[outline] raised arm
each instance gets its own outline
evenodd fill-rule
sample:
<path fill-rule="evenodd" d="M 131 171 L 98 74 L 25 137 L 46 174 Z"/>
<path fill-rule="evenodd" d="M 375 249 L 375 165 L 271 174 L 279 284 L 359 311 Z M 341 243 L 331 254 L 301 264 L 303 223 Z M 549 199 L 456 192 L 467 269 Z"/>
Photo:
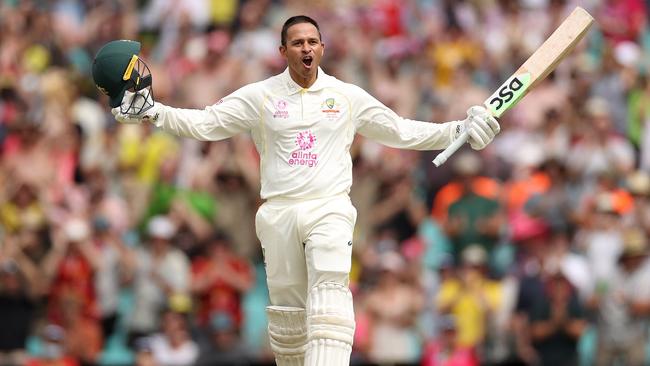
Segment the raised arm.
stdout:
<path fill-rule="evenodd" d="M 468 111 L 468 115 L 465 120 L 440 123 L 433 123 L 406 119 L 399 116 L 393 111 L 366 92 L 359 88 L 353 87 L 355 99 L 353 103 L 353 117 L 355 121 L 357 132 L 366 137 L 388 146 L 398 148 L 418 150 L 436 150 L 445 148 L 455 140 L 463 131 L 468 130 L 470 137 L 469 142 L 472 148 L 478 150 L 484 148 L 500 130 L 498 122 L 481 106 L 473 106 Z"/>
<path fill-rule="evenodd" d="M 113 108 L 112 112 L 118 122 L 136 124 L 143 122 L 150 122 L 168 132 L 183 137 L 188 137 L 204 141 L 215 141 L 222 140 L 243 132 L 248 132 L 255 126 L 259 124 L 260 116 L 259 105 L 261 105 L 261 98 L 254 83 L 243 87 L 203 110 L 197 109 L 187 109 L 170 107 L 156 101 L 152 102 L 153 106 L 137 116 L 122 113 L 120 107 Z M 126 92 L 123 101 L 124 106 L 140 102 L 144 103 L 146 99 L 142 94 Z"/>

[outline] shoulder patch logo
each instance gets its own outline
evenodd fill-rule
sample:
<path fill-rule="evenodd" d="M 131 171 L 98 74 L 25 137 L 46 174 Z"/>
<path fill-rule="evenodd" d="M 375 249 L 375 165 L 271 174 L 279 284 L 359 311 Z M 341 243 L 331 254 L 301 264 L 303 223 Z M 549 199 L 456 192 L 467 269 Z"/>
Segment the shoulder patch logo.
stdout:
<path fill-rule="evenodd" d="M 108 91 L 103 87 L 97 85 L 97 89 L 102 93 L 105 95 L 108 95 Z"/>

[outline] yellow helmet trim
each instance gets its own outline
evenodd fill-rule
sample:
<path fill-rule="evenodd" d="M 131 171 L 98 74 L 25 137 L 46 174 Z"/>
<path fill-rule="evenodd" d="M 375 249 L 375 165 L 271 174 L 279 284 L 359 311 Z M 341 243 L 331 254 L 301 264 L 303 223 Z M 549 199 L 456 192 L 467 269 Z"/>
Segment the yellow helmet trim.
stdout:
<path fill-rule="evenodd" d="M 131 77 L 132 72 L 135 65 L 138 59 L 138 57 L 137 55 L 133 55 L 124 73 L 123 78 L 124 81 L 129 80 Z"/>

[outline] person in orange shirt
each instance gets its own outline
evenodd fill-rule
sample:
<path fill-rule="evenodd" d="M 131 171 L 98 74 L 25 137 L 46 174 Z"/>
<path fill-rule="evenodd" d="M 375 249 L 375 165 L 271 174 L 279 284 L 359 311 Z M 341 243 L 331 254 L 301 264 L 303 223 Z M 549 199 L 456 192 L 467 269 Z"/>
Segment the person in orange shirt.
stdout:
<path fill-rule="evenodd" d="M 501 189 L 500 183 L 494 179 L 481 175 L 481 161 L 475 152 L 466 151 L 459 154 L 453 162 L 452 168 L 456 177 L 440 189 L 434 198 L 431 216 L 440 223 L 446 222 L 449 207 L 463 196 L 463 182 L 468 181 L 474 192 L 480 196 L 491 199 L 498 199 Z"/>
<path fill-rule="evenodd" d="M 49 295 L 47 312 L 48 320 L 55 324 L 63 325 L 66 317 L 67 305 L 72 302 L 79 305 L 78 309 L 81 314 L 98 319 L 99 313 L 95 291 L 94 274 L 99 265 L 98 256 L 94 247 L 90 241 L 90 227 L 87 221 L 81 218 L 71 218 L 63 226 L 60 231 L 55 231 L 52 248 L 44 260 L 44 268 L 46 280 L 49 285 Z"/>

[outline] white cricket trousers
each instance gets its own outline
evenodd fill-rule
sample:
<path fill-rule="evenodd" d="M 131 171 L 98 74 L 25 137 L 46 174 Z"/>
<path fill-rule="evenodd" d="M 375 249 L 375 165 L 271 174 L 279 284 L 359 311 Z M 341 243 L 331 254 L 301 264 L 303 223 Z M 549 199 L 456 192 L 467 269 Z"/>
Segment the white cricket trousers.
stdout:
<path fill-rule="evenodd" d="M 348 286 L 351 260 L 353 232 L 357 213 L 348 196 L 344 194 L 336 196 L 303 201 L 291 200 L 270 200 L 261 205 L 256 215 L 256 231 L 263 250 L 271 305 L 300 307 L 305 308 L 309 290 L 318 284 L 325 282 L 334 282 Z"/>
<path fill-rule="evenodd" d="M 269 320 L 269 335 L 278 366 L 330 366 L 349 365 L 355 325 L 352 297 L 348 287 L 351 264 L 352 238 L 357 213 L 347 194 L 333 197 L 300 201 L 270 200 L 262 205 L 256 214 L 256 232 L 262 245 L 271 305 L 267 309 Z"/>

